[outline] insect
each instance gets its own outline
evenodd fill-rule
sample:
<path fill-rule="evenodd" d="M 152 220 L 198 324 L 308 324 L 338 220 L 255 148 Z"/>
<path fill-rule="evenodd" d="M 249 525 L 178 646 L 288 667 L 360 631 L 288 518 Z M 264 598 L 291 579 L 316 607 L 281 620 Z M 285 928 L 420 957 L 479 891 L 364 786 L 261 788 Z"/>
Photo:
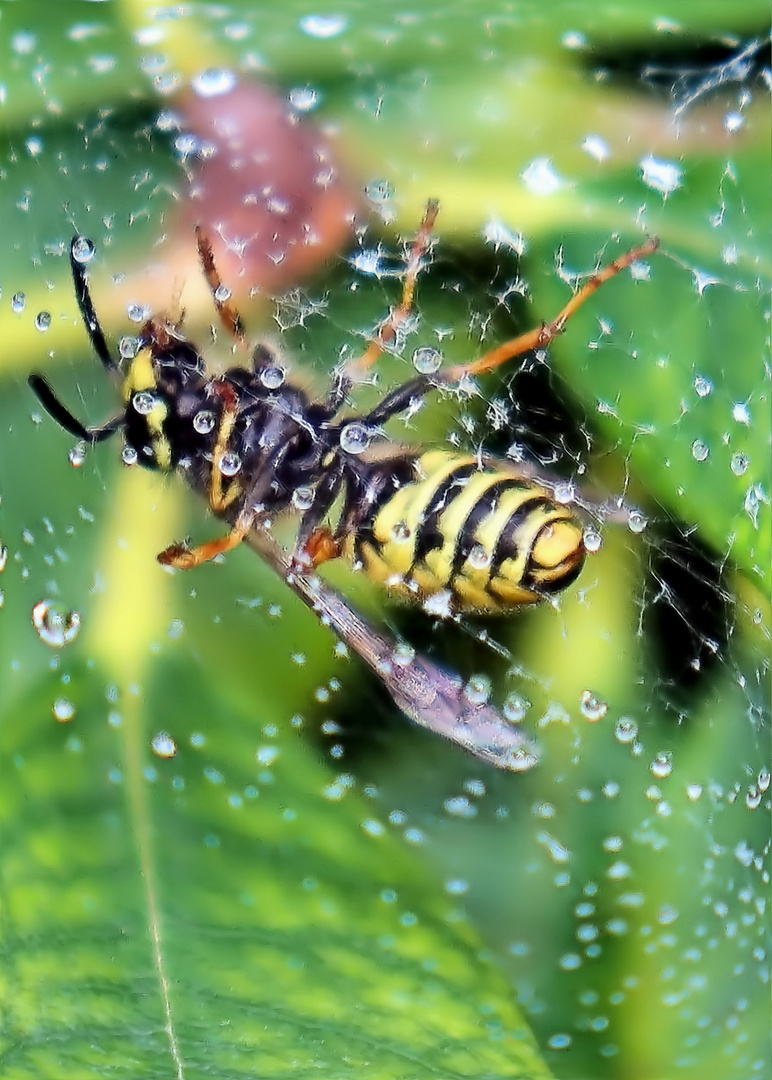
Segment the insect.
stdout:
<path fill-rule="evenodd" d="M 529 743 L 490 706 L 472 706 L 456 679 L 419 656 L 407 664 L 392 663 L 394 646 L 318 580 L 315 569 L 330 558 L 344 557 L 365 574 L 409 598 L 449 614 L 473 611 L 506 612 L 567 587 L 580 573 L 585 556 L 582 520 L 569 508 L 556 502 L 548 488 L 507 464 L 446 451 L 399 447 L 384 436 L 383 426 L 435 390 L 489 370 L 529 350 L 544 347 L 563 330 L 569 317 L 601 284 L 658 247 L 654 237 L 623 255 L 591 277 L 552 321 L 504 343 L 477 360 L 411 379 L 392 390 L 369 412 L 341 416 L 354 384 L 396 339 L 412 309 L 418 274 L 429 247 L 439 204 L 431 200 L 409 251 L 401 299 L 379 326 L 362 355 L 334 373 L 327 395 L 315 401 L 289 379 L 273 352 L 259 343 L 247 364 L 209 375 L 202 355 L 174 321 L 157 316 L 144 323 L 124 372 L 110 353 L 90 293 L 82 252 L 93 253 L 92 243 L 77 235 L 71 243 L 70 262 L 77 301 L 93 348 L 107 371 L 121 384 L 122 408 L 101 426 L 87 428 L 65 407 L 43 375 L 33 373 L 28 381 L 44 407 L 63 429 L 92 446 L 122 430 L 125 461 L 168 472 L 178 471 L 230 528 L 222 535 L 194 546 L 173 543 L 157 556 L 163 565 L 189 570 L 248 540 L 305 602 L 327 620 L 383 680 L 395 700 L 409 716 L 502 768 L 521 769 L 534 760 Z M 197 229 L 198 255 L 220 319 L 240 350 L 249 350 L 243 322 L 222 284 L 209 240 Z M 301 510 L 293 552 L 281 549 L 264 526 L 279 512 Z M 326 522 L 336 502 L 343 506 L 333 527 Z"/>

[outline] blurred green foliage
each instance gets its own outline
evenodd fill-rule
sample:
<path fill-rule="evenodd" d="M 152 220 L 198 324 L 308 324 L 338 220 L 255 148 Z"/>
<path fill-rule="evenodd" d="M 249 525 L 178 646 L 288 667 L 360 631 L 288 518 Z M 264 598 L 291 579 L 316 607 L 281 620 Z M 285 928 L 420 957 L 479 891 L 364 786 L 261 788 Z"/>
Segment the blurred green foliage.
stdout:
<path fill-rule="evenodd" d="M 416 1077 L 694 1077 L 737 1080 L 768 1076 L 769 631 L 770 627 L 769 113 L 752 78 L 726 84 L 674 118 L 668 87 L 689 66 L 704 74 L 769 24 L 759 3 L 720 4 L 420 3 L 407 14 L 350 2 L 157 9 L 140 3 L 3 5 L 0 9 L 2 298 L 0 302 L 0 536 L 9 549 L 0 615 L 0 872 L 3 962 L 1 1072 L 4 1079 L 98 1075 Z M 644 279 L 615 278 L 580 311 L 548 358 L 482 381 L 479 399 L 436 401 L 401 438 L 555 450 L 556 467 L 605 498 L 627 493 L 649 519 L 641 536 L 607 525 L 602 550 L 558 609 L 544 608 L 486 627 L 512 654 L 507 661 L 460 630 L 384 605 L 382 596 L 338 566 L 328 576 L 357 604 L 463 672 L 490 675 L 497 700 L 515 692 L 529 704 L 525 722 L 543 744 L 543 763 L 526 777 L 496 774 L 395 717 L 376 687 L 246 549 L 190 577 L 162 572 L 153 556 L 171 540 L 214 527 L 175 482 L 123 469 L 114 445 L 98 449 L 78 472 L 67 467 L 69 438 L 38 412 L 23 377 L 44 369 L 79 415 L 94 422 L 112 410 L 111 387 L 88 350 L 71 292 L 65 251 L 74 229 L 92 235 L 100 250 L 91 275 L 110 341 L 130 331 L 110 298 L 111 280 L 142 268 L 184 188 L 180 160 L 154 120 L 188 76 L 215 65 L 320 93 L 316 120 L 332 130 L 360 181 L 388 180 L 395 228 L 367 230 L 365 247 L 412 234 L 428 195 L 442 199 L 435 260 L 419 282 L 419 323 L 404 353 L 380 364 L 381 388 L 407 377 L 413 347 L 439 341 L 448 361 L 467 359 L 561 308 L 576 277 L 654 232 L 663 242 Z M 341 257 L 302 292 L 325 303 L 282 335 L 282 348 L 320 388 L 343 347 L 355 350 L 398 292 L 398 281 L 361 275 Z M 59 654 L 35 637 L 28 611 L 44 597 L 79 610 L 84 628 Z M 668 197 L 644 183 L 640 164 L 649 155 L 679 170 Z M 549 195 L 522 179 L 528 166 L 545 158 L 557 182 Z M 249 328 L 277 332 L 267 308 L 255 307 Z M 587 689 L 603 702 L 597 724 L 580 707 Z M 525 254 L 483 236 L 524 234 Z M 161 732 L 175 740 L 176 757 L 152 753 Z M 51 719 L 61 698 L 76 710 L 69 725 Z M 672 77 L 641 79 L 646 66 L 672 70 Z M 206 326 L 210 312 L 190 312 L 191 325 Z"/>

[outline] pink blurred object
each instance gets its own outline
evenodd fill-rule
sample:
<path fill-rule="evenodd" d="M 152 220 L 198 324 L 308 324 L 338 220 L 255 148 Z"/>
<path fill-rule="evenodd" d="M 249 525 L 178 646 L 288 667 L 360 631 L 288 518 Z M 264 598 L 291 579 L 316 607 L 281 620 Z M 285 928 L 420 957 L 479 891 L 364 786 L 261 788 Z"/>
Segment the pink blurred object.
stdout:
<path fill-rule="evenodd" d="M 212 243 L 219 273 L 237 299 L 258 291 L 276 292 L 303 278 L 350 241 L 359 200 L 357 189 L 342 173 L 331 146 L 311 121 L 301 119 L 275 92 L 263 85 L 245 81 L 224 93 L 205 97 L 188 90 L 178 97 L 174 106 L 184 129 L 192 133 L 203 150 L 191 166 L 189 196 L 182 217 L 191 251 L 195 249 L 194 226 L 199 225 Z"/>

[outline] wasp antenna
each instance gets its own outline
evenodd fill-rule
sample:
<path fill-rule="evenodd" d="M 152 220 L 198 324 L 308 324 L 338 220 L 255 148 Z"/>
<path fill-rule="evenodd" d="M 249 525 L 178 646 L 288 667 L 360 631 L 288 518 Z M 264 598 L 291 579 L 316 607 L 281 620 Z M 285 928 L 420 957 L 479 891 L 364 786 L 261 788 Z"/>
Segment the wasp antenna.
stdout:
<path fill-rule="evenodd" d="M 72 239 L 70 247 L 70 263 L 77 300 L 93 349 L 107 370 L 114 373 L 119 371 L 118 365 L 111 356 L 91 298 L 83 257 L 83 253 L 88 253 L 88 259 L 93 253 L 95 245 L 87 238 L 76 234 Z"/>
<path fill-rule="evenodd" d="M 51 417 L 67 432 L 77 438 L 93 444 L 102 441 L 115 433 L 124 421 L 124 414 L 120 414 L 112 418 L 103 425 L 95 428 L 87 428 L 64 406 L 47 380 L 41 374 L 31 374 L 28 378 L 28 384 Z"/>

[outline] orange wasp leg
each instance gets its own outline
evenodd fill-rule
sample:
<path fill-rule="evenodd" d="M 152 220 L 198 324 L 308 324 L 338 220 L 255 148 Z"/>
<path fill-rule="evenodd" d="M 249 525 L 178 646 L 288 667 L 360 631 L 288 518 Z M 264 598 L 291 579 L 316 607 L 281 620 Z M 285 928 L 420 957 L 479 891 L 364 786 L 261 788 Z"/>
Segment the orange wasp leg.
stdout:
<path fill-rule="evenodd" d="M 455 381 L 466 375 L 476 375 L 492 370 L 508 360 L 532 350 L 543 348 L 562 332 L 569 318 L 600 286 L 636 261 L 647 256 L 657 250 L 660 241 L 653 236 L 644 243 L 623 254 L 596 273 L 578 290 L 553 320 L 501 344 L 478 359 L 468 363 L 455 365 L 444 372 L 448 381 Z"/>
<path fill-rule="evenodd" d="M 233 482 L 227 492 L 223 492 L 221 464 L 238 416 L 238 399 L 232 386 L 222 379 L 213 384 L 224 401 L 224 407 L 220 420 L 213 456 L 209 485 L 209 503 L 214 513 L 222 513 L 243 491 L 237 481 Z M 191 569 L 238 545 L 244 538 L 254 523 L 254 512 L 241 512 L 230 531 L 223 536 L 190 548 L 183 544 L 172 544 L 157 556 L 159 563 L 182 569 Z"/>
<path fill-rule="evenodd" d="M 246 347 L 247 343 L 242 319 L 235 306 L 230 302 L 230 293 L 223 284 L 216 266 L 213 249 L 209 238 L 203 234 L 199 225 L 195 228 L 199 256 L 204 274 L 221 321 L 226 329 L 236 340 L 239 346 Z"/>
<path fill-rule="evenodd" d="M 392 309 L 389 315 L 379 326 L 374 336 L 363 354 L 346 366 L 345 372 L 347 376 L 353 379 L 359 376 L 377 360 L 384 350 L 395 342 L 398 332 L 409 316 L 413 306 L 417 278 L 421 268 L 423 258 L 430 246 L 431 232 L 439 210 L 439 200 L 431 199 L 427 203 L 424 215 L 418 232 L 410 250 L 400 303 Z"/>

